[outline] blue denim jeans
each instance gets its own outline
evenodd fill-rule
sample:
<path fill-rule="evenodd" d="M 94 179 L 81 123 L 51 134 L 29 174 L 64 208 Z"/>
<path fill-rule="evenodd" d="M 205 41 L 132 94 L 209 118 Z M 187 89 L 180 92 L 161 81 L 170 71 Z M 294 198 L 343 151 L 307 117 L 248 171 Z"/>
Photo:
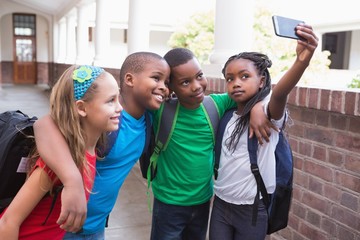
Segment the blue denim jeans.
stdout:
<path fill-rule="evenodd" d="M 268 217 L 266 209 L 263 201 L 259 201 L 258 210 L 258 214 L 256 224 L 256 226 L 253 226 L 252 223 L 253 205 L 237 205 L 226 202 L 215 196 L 212 210 L 210 222 L 209 237 L 210 240 L 244 240 L 242 239 L 251 240 L 264 240 L 266 236 L 267 229 Z"/>
<path fill-rule="evenodd" d="M 105 232 L 103 231 L 92 234 L 79 234 L 67 232 L 64 237 L 63 240 L 104 240 L 105 238 Z"/>
<path fill-rule="evenodd" d="M 152 221 L 151 240 L 196 240 L 205 240 L 208 226 L 209 211 L 210 205 L 210 200 L 205 203 L 199 205 L 191 206 L 181 206 L 166 204 L 154 198 Z"/>

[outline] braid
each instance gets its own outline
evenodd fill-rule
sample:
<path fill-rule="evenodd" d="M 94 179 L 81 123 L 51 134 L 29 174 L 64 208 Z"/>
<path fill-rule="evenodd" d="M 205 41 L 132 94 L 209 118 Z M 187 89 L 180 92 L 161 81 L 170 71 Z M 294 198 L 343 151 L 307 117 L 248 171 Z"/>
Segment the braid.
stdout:
<path fill-rule="evenodd" d="M 259 75 L 265 77 L 265 83 L 263 87 L 246 103 L 240 118 L 237 119 L 235 123 L 236 125 L 230 137 L 226 141 L 226 146 L 234 151 L 239 141 L 240 137 L 248 127 L 250 120 L 250 113 L 255 104 L 262 100 L 270 93 L 271 89 L 271 77 L 268 68 L 270 68 L 272 64 L 271 60 L 265 55 L 257 52 L 243 52 L 236 55 L 231 56 L 227 61 L 224 66 L 222 70 L 223 75 L 225 76 L 225 72 L 228 65 L 231 62 L 238 59 L 246 59 L 252 61 L 258 71 Z"/>

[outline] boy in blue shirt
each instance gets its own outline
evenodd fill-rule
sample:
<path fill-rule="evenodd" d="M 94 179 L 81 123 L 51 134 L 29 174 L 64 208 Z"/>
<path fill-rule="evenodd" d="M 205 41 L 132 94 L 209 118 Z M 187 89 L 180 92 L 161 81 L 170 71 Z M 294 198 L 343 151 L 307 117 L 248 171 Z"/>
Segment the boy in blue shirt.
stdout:
<path fill-rule="evenodd" d="M 47 116 L 37 122 L 34 127 L 37 146 L 44 160 L 58 175 L 60 179 L 64 184 L 64 189 L 62 193 L 62 200 L 64 204 L 69 204 L 61 209 L 63 210 L 58 222 L 64 224 L 62 227 L 68 231 L 64 239 L 104 239 L 104 234 L 106 219 L 113 208 L 119 191 L 126 177 L 140 156 L 144 147 L 145 141 L 145 131 L 146 125 L 144 116 L 146 109 L 158 109 L 167 96 L 168 92 L 167 84 L 170 71 L 167 63 L 162 57 L 154 53 L 146 52 L 138 52 L 130 55 L 126 58 L 121 68 L 120 75 L 120 86 L 121 92 L 120 101 L 123 107 L 120 130 L 113 146 L 108 155 L 98 161 L 96 165 L 97 174 L 95 178 L 93 190 L 87 206 L 87 215 L 85 223 L 80 233 L 70 233 L 77 232 L 85 219 L 78 213 L 74 212 L 69 216 L 67 210 L 71 204 L 79 204 L 73 199 L 79 200 L 69 195 L 78 193 L 72 186 L 82 182 L 76 180 L 72 158 L 66 147 L 64 139 L 54 124 L 49 116 Z M 63 181 L 71 178 L 69 191 L 67 191 L 67 182 Z M 71 177 L 66 177 L 67 173 Z"/>

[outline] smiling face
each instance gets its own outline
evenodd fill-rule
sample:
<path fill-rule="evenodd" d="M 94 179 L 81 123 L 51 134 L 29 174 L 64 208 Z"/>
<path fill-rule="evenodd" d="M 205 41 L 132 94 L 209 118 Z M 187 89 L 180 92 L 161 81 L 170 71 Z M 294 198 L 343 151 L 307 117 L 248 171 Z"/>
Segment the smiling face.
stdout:
<path fill-rule="evenodd" d="M 169 94 L 168 86 L 170 71 L 170 69 L 167 63 L 164 59 L 155 59 L 145 64 L 143 70 L 138 73 L 131 74 L 132 81 L 133 87 L 133 100 L 137 102 L 139 106 L 143 106 L 147 109 L 159 109 L 161 104 L 163 103 Z"/>
<path fill-rule="evenodd" d="M 97 78 L 93 84 L 96 84 L 96 89 L 91 95 L 90 99 L 84 98 L 84 102 L 83 100 L 77 101 L 77 105 L 82 112 L 79 113 L 83 116 L 81 121 L 85 131 L 89 132 L 93 132 L 99 134 L 106 132 L 117 130 L 118 128 L 120 112 L 122 111 L 122 107 L 119 102 L 119 88 L 117 82 L 111 74 L 104 72 Z"/>
<path fill-rule="evenodd" d="M 184 64 L 171 68 L 171 80 L 169 86 L 170 90 L 174 91 L 178 99 L 182 106 L 189 109 L 194 109 L 199 107 L 203 100 L 205 95 L 205 91 L 207 86 L 207 80 L 202 71 L 199 63 L 195 57 Z"/>
<path fill-rule="evenodd" d="M 229 62 L 225 70 L 225 79 L 227 83 L 227 91 L 229 95 L 240 107 L 244 107 L 247 102 L 259 91 L 259 89 L 263 87 L 264 83 L 264 76 L 260 76 L 253 62 L 249 60 L 239 58 L 241 59 L 234 59 L 233 61 Z"/>

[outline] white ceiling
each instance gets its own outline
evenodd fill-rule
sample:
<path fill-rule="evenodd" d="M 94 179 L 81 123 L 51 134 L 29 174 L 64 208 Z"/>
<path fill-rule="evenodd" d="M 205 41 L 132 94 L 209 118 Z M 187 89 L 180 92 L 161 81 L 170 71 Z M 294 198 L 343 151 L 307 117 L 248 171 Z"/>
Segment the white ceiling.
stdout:
<path fill-rule="evenodd" d="M 26 6 L 42 12 L 46 14 L 53 15 L 59 18 L 63 16 L 70 10 L 79 3 L 82 1 L 80 0 L 8 0 L 18 4 Z"/>

